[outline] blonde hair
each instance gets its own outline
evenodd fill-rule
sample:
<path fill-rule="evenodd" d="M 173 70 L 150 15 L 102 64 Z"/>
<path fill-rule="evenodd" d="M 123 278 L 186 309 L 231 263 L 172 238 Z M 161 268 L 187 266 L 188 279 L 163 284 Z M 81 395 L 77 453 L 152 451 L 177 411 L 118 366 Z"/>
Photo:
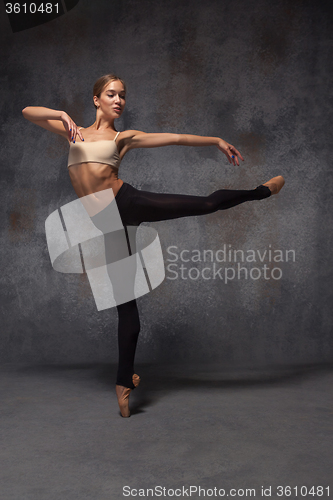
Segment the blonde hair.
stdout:
<path fill-rule="evenodd" d="M 99 78 L 95 83 L 93 89 L 93 96 L 97 96 L 99 98 L 101 93 L 108 84 L 109 83 L 113 81 L 120 81 L 124 87 L 125 93 L 126 91 L 126 85 L 124 81 L 120 78 L 117 76 L 113 74 L 108 74 Z M 97 109 L 97 107 L 95 104 L 95 108 Z"/>

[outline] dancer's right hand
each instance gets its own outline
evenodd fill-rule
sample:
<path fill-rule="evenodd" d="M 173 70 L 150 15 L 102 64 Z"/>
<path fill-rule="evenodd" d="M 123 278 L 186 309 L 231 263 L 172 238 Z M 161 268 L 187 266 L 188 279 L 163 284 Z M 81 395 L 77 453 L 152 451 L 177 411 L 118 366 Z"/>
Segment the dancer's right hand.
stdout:
<path fill-rule="evenodd" d="M 84 140 L 81 132 L 76 124 L 66 112 L 62 112 L 61 115 L 61 121 L 62 121 L 66 131 L 68 135 L 68 140 L 71 142 L 75 142 L 77 134 L 81 138 L 79 139 Z"/>

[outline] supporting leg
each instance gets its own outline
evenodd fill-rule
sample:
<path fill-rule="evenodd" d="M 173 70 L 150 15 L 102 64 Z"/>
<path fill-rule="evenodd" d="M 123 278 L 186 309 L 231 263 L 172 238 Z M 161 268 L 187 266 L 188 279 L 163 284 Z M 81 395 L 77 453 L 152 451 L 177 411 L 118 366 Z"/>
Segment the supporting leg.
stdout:
<path fill-rule="evenodd" d="M 138 375 L 134 374 L 134 360 L 137 342 L 140 329 L 140 323 L 136 300 L 131 301 L 117 306 L 119 318 L 118 334 L 119 360 L 116 387 L 116 392 L 122 417 L 130 417 L 129 404 L 129 397 L 131 390 L 138 386 L 140 379 Z"/>
<path fill-rule="evenodd" d="M 136 300 L 131 301 L 117 306 L 118 314 L 119 318 L 118 331 L 119 363 L 116 384 L 133 389 L 135 386 L 132 381 L 132 377 L 134 373 L 134 360 L 137 342 L 140 330 L 140 323 L 138 310 Z"/>

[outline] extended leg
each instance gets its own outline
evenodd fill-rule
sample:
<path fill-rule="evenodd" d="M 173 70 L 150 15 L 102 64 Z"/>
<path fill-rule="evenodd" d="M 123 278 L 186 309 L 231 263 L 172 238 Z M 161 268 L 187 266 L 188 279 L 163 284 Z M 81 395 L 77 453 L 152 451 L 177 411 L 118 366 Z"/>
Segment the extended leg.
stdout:
<path fill-rule="evenodd" d="M 177 194 L 154 193 L 138 190 L 128 185 L 127 190 L 125 195 L 117 199 L 118 208 L 124 224 L 139 224 L 143 222 L 153 222 L 191 216 L 210 214 L 219 210 L 224 210 L 248 201 L 259 200 L 269 197 L 272 193 L 268 185 L 262 185 L 252 190 L 219 190 L 208 196 L 197 196 Z"/>

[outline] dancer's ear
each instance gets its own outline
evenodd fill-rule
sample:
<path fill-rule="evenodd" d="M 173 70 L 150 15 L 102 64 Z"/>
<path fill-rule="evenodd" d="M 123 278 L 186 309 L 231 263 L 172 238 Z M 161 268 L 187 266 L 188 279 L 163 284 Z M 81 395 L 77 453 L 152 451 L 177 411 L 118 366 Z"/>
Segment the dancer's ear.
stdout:
<path fill-rule="evenodd" d="M 99 104 L 99 98 L 96 96 L 94 96 L 93 99 L 94 105 L 96 109 L 98 109 L 100 105 Z"/>

